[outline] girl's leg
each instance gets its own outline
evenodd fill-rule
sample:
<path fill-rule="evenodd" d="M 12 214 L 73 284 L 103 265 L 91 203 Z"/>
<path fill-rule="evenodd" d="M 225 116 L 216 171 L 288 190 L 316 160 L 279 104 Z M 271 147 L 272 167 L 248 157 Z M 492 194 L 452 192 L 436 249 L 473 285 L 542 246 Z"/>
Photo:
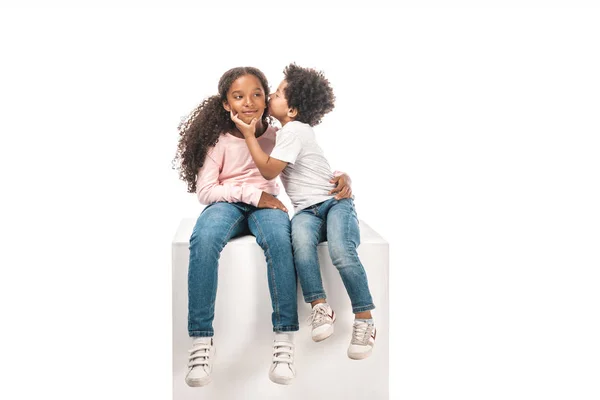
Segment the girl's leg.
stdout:
<path fill-rule="evenodd" d="M 299 280 L 302 290 L 305 302 L 309 303 L 313 306 L 319 303 L 325 302 L 326 294 L 323 287 L 319 261 L 317 251 L 317 245 L 325 239 L 325 227 L 324 220 L 320 217 L 316 215 L 312 208 L 310 209 L 301 211 L 294 216 L 291 222 L 292 232 L 292 242 L 294 254 L 294 260 Z"/>
<path fill-rule="evenodd" d="M 202 212 L 197 221 L 190 239 L 190 254 L 188 274 L 188 332 L 190 337 L 211 337 L 214 333 L 212 326 L 216 296 L 218 276 L 218 261 L 222 250 L 230 239 L 247 231 L 247 222 L 241 209 L 233 203 L 218 202 L 208 206 Z"/>
<path fill-rule="evenodd" d="M 288 214 L 280 210 L 270 209 L 256 209 L 248 215 L 248 223 L 250 230 L 265 253 L 267 264 L 268 283 L 271 296 L 273 310 L 272 319 L 274 335 L 272 364 L 269 373 L 269 378 L 274 382 L 280 384 L 290 384 L 295 377 L 293 332 L 299 330 L 297 308 L 297 293 L 296 272 L 294 267 L 291 240 L 291 230 Z"/>
<path fill-rule="evenodd" d="M 339 272 L 351 301 L 353 312 L 359 318 L 371 318 L 370 311 L 375 308 L 368 286 L 367 276 L 358 256 L 357 248 L 360 243 L 360 236 L 359 225 L 352 199 L 342 199 L 331 206 L 327 214 L 327 237 L 330 255 L 333 263 Z"/>
<path fill-rule="evenodd" d="M 267 264 L 268 283 L 273 307 L 272 320 L 274 332 L 284 332 L 295 331 L 299 330 L 297 307 L 297 287 L 291 241 L 291 228 L 288 214 L 280 210 L 274 209 L 254 209 L 248 216 L 248 227 L 265 253 Z"/>

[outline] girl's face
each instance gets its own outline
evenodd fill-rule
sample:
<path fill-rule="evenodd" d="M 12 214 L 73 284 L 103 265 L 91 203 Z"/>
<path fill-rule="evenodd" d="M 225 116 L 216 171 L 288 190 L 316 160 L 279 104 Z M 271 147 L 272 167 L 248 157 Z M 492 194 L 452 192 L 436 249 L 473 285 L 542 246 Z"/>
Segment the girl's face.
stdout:
<path fill-rule="evenodd" d="M 227 93 L 227 99 L 223 103 L 223 107 L 228 111 L 232 111 L 243 121 L 248 124 L 255 118 L 260 122 L 266 106 L 266 98 L 264 89 L 259 79 L 255 75 L 248 74 L 240 77 L 235 80 L 230 87 Z"/>
<path fill-rule="evenodd" d="M 284 91 L 287 86 L 287 81 L 283 80 L 280 84 L 275 92 L 270 95 L 269 104 L 269 114 L 281 122 L 288 115 L 289 107 L 286 99 L 284 93 Z"/>

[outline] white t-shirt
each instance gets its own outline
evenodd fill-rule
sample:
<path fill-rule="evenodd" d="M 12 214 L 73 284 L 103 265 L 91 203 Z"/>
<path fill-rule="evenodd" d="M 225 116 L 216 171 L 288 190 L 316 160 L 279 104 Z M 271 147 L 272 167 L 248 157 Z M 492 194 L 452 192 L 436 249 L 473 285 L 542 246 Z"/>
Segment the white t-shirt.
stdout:
<path fill-rule="evenodd" d="M 297 121 L 287 122 L 282 129 L 277 132 L 275 146 L 270 155 L 271 157 L 289 163 L 280 175 L 281 181 L 294 207 L 296 213 L 305 208 L 332 198 L 329 191 L 336 186 L 328 181 L 334 177 L 329 164 L 316 140 L 314 131 L 310 125 Z"/>

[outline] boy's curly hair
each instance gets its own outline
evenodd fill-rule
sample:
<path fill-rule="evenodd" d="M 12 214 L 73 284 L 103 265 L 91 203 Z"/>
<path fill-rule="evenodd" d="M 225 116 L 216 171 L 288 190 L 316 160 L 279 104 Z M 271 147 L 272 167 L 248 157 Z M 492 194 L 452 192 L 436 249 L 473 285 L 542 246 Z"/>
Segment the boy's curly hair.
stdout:
<path fill-rule="evenodd" d="M 179 178 L 187 182 L 187 189 L 189 193 L 195 193 L 197 174 L 204 163 L 208 149 L 216 145 L 221 135 L 234 130 L 235 126 L 230 117 L 230 113 L 223 108 L 223 103 L 227 98 L 227 93 L 234 81 L 242 76 L 250 74 L 256 76 L 262 84 L 266 96 L 265 100 L 268 106 L 269 89 L 268 82 L 265 76 L 259 69 L 251 67 L 238 67 L 229 70 L 223 74 L 218 83 L 218 94 L 206 99 L 196 108 L 189 115 L 178 127 L 180 137 L 175 158 L 173 160 L 173 169 L 179 170 Z M 268 127 L 271 120 L 268 114 L 268 109 L 265 109 L 262 118 L 263 127 Z"/>
<path fill-rule="evenodd" d="M 295 120 L 314 126 L 321 123 L 323 116 L 334 109 L 335 97 L 329 82 L 324 76 L 322 72 L 309 68 L 303 68 L 293 63 L 284 68 L 285 79 L 287 82 L 287 86 L 284 91 L 285 96 L 289 107 L 298 109 L 298 114 Z"/>

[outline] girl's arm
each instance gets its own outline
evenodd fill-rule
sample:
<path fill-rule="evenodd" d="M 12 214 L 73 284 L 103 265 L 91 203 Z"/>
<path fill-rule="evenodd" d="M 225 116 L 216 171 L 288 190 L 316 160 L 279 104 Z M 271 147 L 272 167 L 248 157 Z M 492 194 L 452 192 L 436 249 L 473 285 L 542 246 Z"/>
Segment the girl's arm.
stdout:
<path fill-rule="evenodd" d="M 255 135 L 257 119 L 253 120 L 250 125 L 246 124 L 231 112 L 231 118 L 245 138 L 246 143 L 253 159 L 262 176 L 268 180 L 274 179 L 284 170 L 288 163 L 271 157 L 262 150 Z"/>
<path fill-rule="evenodd" d="M 243 202 L 254 206 L 258 206 L 263 191 L 251 185 L 240 185 L 222 184 L 219 180 L 219 166 L 208 154 L 203 165 L 199 170 L 197 178 L 197 195 L 200 203 L 206 205 L 221 201 L 230 202 Z"/>

